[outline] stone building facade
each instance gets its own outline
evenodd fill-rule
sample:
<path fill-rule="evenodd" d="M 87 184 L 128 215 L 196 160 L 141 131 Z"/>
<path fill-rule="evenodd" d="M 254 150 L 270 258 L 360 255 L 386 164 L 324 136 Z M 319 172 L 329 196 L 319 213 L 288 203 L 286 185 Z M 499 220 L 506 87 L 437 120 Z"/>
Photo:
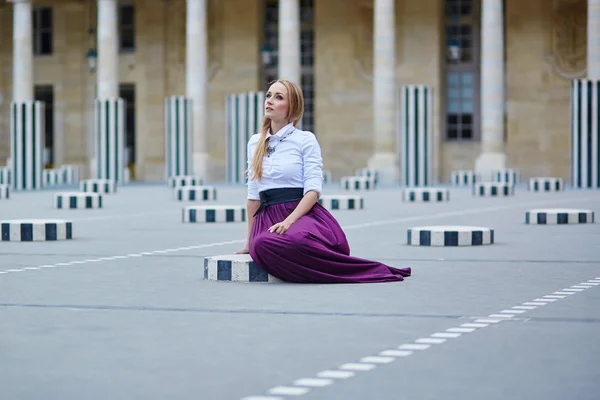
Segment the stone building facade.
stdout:
<path fill-rule="evenodd" d="M 473 169 L 483 150 L 483 86 L 489 83 L 482 79 L 485 35 L 499 35 L 502 65 L 496 65 L 504 79 L 503 92 L 501 131 L 507 167 L 518 169 L 523 177 L 556 176 L 570 180 L 570 80 L 586 76 L 587 3 L 593 0 L 243 0 L 125 0 L 117 3 L 119 96 L 125 100 L 129 167 L 136 181 L 164 180 L 165 156 L 165 98 L 186 93 L 186 2 L 200 1 L 206 8 L 206 120 L 205 139 L 210 181 L 224 181 L 226 161 L 225 97 L 230 94 L 264 90 L 268 81 L 278 74 L 272 56 L 294 54 L 283 48 L 276 54 L 265 43 L 291 22 L 277 23 L 278 7 L 287 1 L 296 6 L 300 26 L 300 79 L 307 96 L 307 115 L 302 127 L 315 131 L 322 148 L 326 167 L 336 178 L 368 165 L 376 150 L 374 85 L 383 78 L 373 75 L 376 63 L 374 17 L 376 2 L 392 2 L 394 31 L 392 45 L 395 57 L 392 86 L 425 85 L 433 89 L 433 173 L 436 181 L 446 183 L 452 170 Z M 93 103 L 98 94 L 98 65 L 93 69 L 86 55 L 97 48 L 99 2 L 117 0 L 14 0 L 32 2 L 33 80 L 35 98 L 46 101 L 46 144 L 50 149 L 45 160 L 49 165 L 76 164 L 87 172 L 94 153 Z M 0 0 L 0 165 L 9 157 L 9 105 L 13 96 L 14 67 L 13 31 L 15 3 Z M 500 31 L 486 31 L 485 4 L 501 5 Z"/>

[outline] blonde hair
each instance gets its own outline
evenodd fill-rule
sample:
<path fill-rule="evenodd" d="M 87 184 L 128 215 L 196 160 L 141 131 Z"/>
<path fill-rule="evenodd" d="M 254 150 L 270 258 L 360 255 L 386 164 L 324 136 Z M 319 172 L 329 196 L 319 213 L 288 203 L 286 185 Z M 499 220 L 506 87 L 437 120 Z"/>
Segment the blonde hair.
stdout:
<path fill-rule="evenodd" d="M 277 82 L 281 83 L 287 90 L 289 109 L 287 117 L 288 121 L 292 122 L 295 128 L 303 116 L 304 110 L 304 99 L 302 89 L 296 83 L 282 79 L 269 82 L 269 87 Z M 250 168 L 252 171 L 252 177 L 249 176 L 249 179 L 262 179 L 263 158 L 267 154 L 268 146 L 268 141 L 266 140 L 266 136 L 271 126 L 271 119 L 266 117 L 263 120 L 260 136 L 253 158 Z"/>

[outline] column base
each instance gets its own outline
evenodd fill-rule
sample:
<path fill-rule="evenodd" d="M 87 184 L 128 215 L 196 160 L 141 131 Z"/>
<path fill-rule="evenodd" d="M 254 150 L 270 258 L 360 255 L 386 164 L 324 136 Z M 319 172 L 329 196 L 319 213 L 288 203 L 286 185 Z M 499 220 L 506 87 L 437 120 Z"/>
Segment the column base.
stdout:
<path fill-rule="evenodd" d="M 211 180 L 211 176 L 210 171 L 211 165 L 210 156 L 208 153 L 202 152 L 193 152 L 193 174 L 202 178 L 205 182 Z"/>
<path fill-rule="evenodd" d="M 379 174 L 379 179 L 378 183 L 389 184 L 394 184 L 398 182 L 399 171 L 398 170 L 396 154 L 391 152 L 381 152 L 379 153 L 374 153 L 368 161 L 368 168 L 376 169 Z"/>
<path fill-rule="evenodd" d="M 482 153 L 477 158 L 475 162 L 475 171 L 480 177 L 480 181 L 491 181 L 493 177 L 493 171 L 502 169 L 506 168 L 506 155 L 503 153 Z"/>

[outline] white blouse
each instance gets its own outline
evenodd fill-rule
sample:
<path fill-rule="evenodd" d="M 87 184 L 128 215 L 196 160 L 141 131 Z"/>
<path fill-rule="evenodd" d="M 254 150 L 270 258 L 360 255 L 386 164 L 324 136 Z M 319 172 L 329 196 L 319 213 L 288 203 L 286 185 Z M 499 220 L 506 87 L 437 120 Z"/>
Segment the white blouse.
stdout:
<path fill-rule="evenodd" d="M 259 192 L 274 188 L 304 188 L 304 194 L 311 190 L 316 191 L 320 196 L 323 180 L 323 164 L 320 146 L 315 136 L 312 132 L 295 129 L 291 123 L 281 128 L 274 136 L 267 132 L 267 139 L 274 150 L 270 155 L 263 158 L 263 173 L 260 181 L 251 178 L 252 174 L 251 165 L 253 157 L 260 139 L 260 134 L 255 134 L 249 139 L 247 147 L 249 176 L 248 181 L 248 199 L 260 201 Z"/>

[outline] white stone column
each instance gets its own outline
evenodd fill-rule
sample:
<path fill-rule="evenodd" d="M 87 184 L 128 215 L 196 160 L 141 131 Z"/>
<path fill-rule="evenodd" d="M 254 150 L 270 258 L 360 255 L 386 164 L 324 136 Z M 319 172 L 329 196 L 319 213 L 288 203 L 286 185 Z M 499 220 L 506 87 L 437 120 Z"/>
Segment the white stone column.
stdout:
<path fill-rule="evenodd" d="M 208 59 L 207 0 L 187 0 L 186 35 L 186 95 L 192 102 L 193 171 L 195 175 L 202 176 L 205 180 L 209 179 L 210 167 L 210 158 L 207 147 L 208 125 L 207 99 L 208 75 Z"/>
<path fill-rule="evenodd" d="M 11 0 L 13 4 L 13 102 L 19 102 L 30 101 L 34 99 L 33 80 L 33 53 L 32 30 L 32 7 L 31 0 Z"/>
<path fill-rule="evenodd" d="M 278 77 L 281 79 L 287 79 L 301 85 L 301 57 L 300 34 L 300 11 L 299 0 L 280 0 L 279 5 L 278 52 Z"/>
<path fill-rule="evenodd" d="M 482 0 L 481 64 L 481 153 L 475 163 L 475 170 L 482 175 L 482 179 L 487 180 L 491 179 L 491 172 L 495 170 L 506 168 L 506 156 L 504 152 L 504 139 L 505 125 L 504 121 L 505 99 L 505 81 L 504 44 L 503 11 L 503 0 Z"/>
<path fill-rule="evenodd" d="M 396 64 L 395 17 L 395 0 L 374 0 L 374 41 L 373 94 L 373 121 L 374 153 L 368 162 L 368 167 L 379 171 L 379 183 L 390 183 L 397 182 L 399 173 L 398 169 L 395 143 L 397 103 Z"/>
<path fill-rule="evenodd" d="M 588 0 L 587 40 L 587 64 L 588 74 L 587 72 L 588 79 L 592 79 L 596 80 L 600 79 L 600 0 Z"/>
<path fill-rule="evenodd" d="M 99 99 L 119 98 L 118 57 L 117 0 L 98 0 L 97 21 L 97 38 L 98 52 L 97 75 L 97 83 L 98 87 L 97 96 Z"/>

